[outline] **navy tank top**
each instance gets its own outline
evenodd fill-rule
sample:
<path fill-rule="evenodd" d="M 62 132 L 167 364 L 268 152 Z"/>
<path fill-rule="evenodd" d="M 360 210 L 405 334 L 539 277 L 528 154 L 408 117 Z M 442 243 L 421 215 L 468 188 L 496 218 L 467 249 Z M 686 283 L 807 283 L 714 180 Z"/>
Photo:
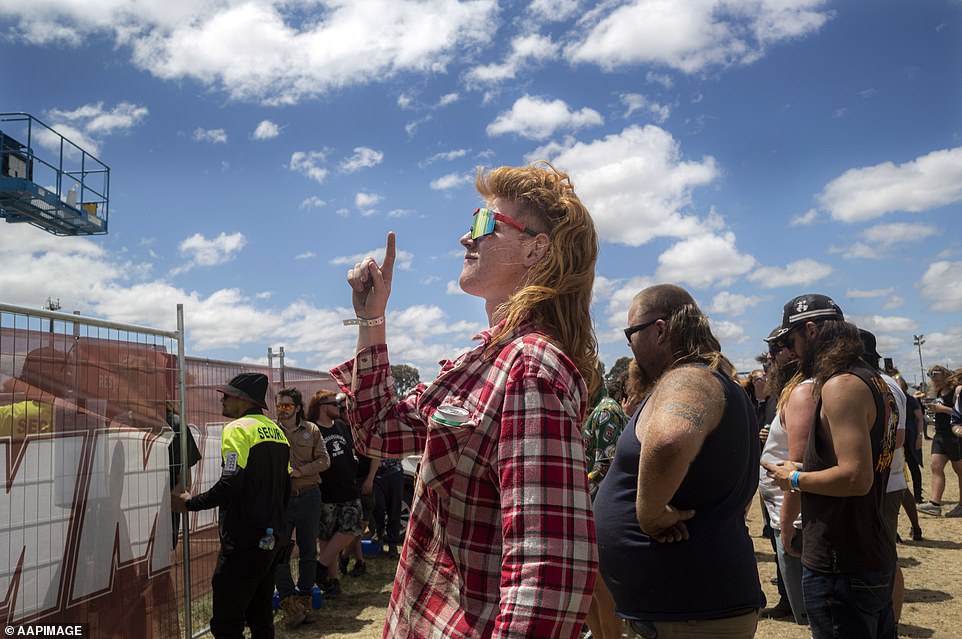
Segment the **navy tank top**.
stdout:
<path fill-rule="evenodd" d="M 695 516 L 686 522 L 690 539 L 670 544 L 654 542 L 639 529 L 635 509 L 640 444 L 634 429 L 645 403 L 638 409 L 619 439 L 613 463 L 599 490 L 594 507 L 601 573 L 615 600 L 617 614 L 628 619 L 651 621 L 703 620 L 729 617 L 761 607 L 765 600 L 759 582 L 753 544 L 744 520 L 745 511 L 757 488 L 760 451 L 757 421 L 749 396 L 737 383 L 721 373 L 714 373 L 724 387 L 725 409 L 719 425 L 709 434 L 670 503 L 678 509 L 695 509 Z"/>

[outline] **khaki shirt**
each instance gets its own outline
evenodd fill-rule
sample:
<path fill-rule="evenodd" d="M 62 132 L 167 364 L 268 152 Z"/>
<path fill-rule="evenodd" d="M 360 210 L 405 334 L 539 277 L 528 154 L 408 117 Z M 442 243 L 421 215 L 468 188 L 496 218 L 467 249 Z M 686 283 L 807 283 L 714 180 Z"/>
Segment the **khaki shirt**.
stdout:
<path fill-rule="evenodd" d="M 323 438 L 317 425 L 312 422 L 301 419 L 294 429 L 289 430 L 281 424 L 290 445 L 290 462 L 291 470 L 299 470 L 302 476 L 297 478 L 291 478 L 291 494 L 296 495 L 308 488 L 316 487 L 321 482 L 320 473 L 330 468 L 330 461 Z"/>

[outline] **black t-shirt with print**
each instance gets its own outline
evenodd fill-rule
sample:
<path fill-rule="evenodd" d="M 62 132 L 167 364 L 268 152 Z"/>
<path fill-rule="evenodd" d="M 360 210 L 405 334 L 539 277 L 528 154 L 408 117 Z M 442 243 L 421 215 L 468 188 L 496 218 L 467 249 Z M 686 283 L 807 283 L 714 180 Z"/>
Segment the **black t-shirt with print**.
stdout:
<path fill-rule="evenodd" d="M 357 469 L 357 462 L 354 455 L 354 443 L 350 426 L 343 420 L 335 419 L 332 426 L 328 427 L 318 424 L 321 433 L 331 462 L 329 469 L 321 473 L 321 495 L 323 503 L 341 503 L 359 498 L 359 492 L 355 480 Z"/>

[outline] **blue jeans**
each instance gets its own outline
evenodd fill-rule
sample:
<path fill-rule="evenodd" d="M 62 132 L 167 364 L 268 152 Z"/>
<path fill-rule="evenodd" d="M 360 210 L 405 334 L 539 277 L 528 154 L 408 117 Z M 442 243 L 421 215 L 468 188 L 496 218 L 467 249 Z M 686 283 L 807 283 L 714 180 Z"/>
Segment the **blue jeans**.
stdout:
<path fill-rule="evenodd" d="M 321 507 L 320 491 L 317 486 L 303 491 L 298 495 L 291 496 L 286 513 L 287 530 L 293 528 L 299 554 L 298 563 L 299 572 L 297 584 L 297 589 L 301 595 L 310 595 L 315 579 L 316 565 L 316 543 L 319 532 L 319 522 Z M 291 573 L 290 563 L 294 542 L 289 541 L 280 551 L 275 581 L 278 594 L 281 599 L 294 594 L 294 585 Z"/>
<path fill-rule="evenodd" d="M 842 573 L 838 574 L 818 572 L 803 566 L 802 581 L 806 608 L 813 639 L 896 639 L 896 628 L 892 607 L 892 589 L 894 581 L 894 568 L 884 571 Z"/>
<path fill-rule="evenodd" d="M 776 558 L 786 592 L 796 623 L 803 626 L 808 624 L 807 615 L 802 586 L 802 566 L 800 558 L 788 554 L 784 548 L 779 530 L 775 530 Z M 793 550 L 798 552 L 802 550 L 802 530 L 797 528 L 792 542 Z"/>

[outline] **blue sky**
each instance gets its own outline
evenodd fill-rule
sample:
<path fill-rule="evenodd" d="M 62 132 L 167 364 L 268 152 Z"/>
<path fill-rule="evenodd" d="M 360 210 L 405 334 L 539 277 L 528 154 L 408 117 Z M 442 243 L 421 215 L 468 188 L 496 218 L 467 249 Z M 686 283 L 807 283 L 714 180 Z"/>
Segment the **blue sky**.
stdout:
<path fill-rule="evenodd" d="M 0 111 L 31 113 L 111 166 L 109 235 L 60 239 L 27 225 L 0 225 L 0 301 L 37 308 L 57 297 L 66 311 L 173 329 L 176 303 L 184 302 L 190 355 L 265 362 L 267 348 L 284 346 L 290 364 L 325 369 L 353 355 L 354 332 L 339 322 L 351 314 L 346 268 L 382 248 L 387 230 L 397 231 L 400 255 L 387 322 L 392 362 L 413 364 L 428 377 L 440 359 L 462 351 L 485 322 L 483 303 L 456 289 L 463 251 L 458 243 L 479 200 L 472 186 L 475 168 L 547 159 L 568 172 L 595 219 L 602 240 L 592 311 L 603 361 L 629 354 L 621 332 L 630 298 L 648 283 L 674 282 L 689 288 L 710 316 L 727 355 L 745 370 L 789 298 L 808 291 L 832 295 L 852 320 L 878 334 L 880 353 L 893 357 L 911 381 L 919 374 L 913 334 L 925 334 L 925 362 L 962 366 L 962 66 L 962 2 L 955 0 L 821 2 L 817 0 L 638 0 L 603 2 L 544 0 L 499 4 L 492 1 L 140 1 L 0 0 Z"/>

